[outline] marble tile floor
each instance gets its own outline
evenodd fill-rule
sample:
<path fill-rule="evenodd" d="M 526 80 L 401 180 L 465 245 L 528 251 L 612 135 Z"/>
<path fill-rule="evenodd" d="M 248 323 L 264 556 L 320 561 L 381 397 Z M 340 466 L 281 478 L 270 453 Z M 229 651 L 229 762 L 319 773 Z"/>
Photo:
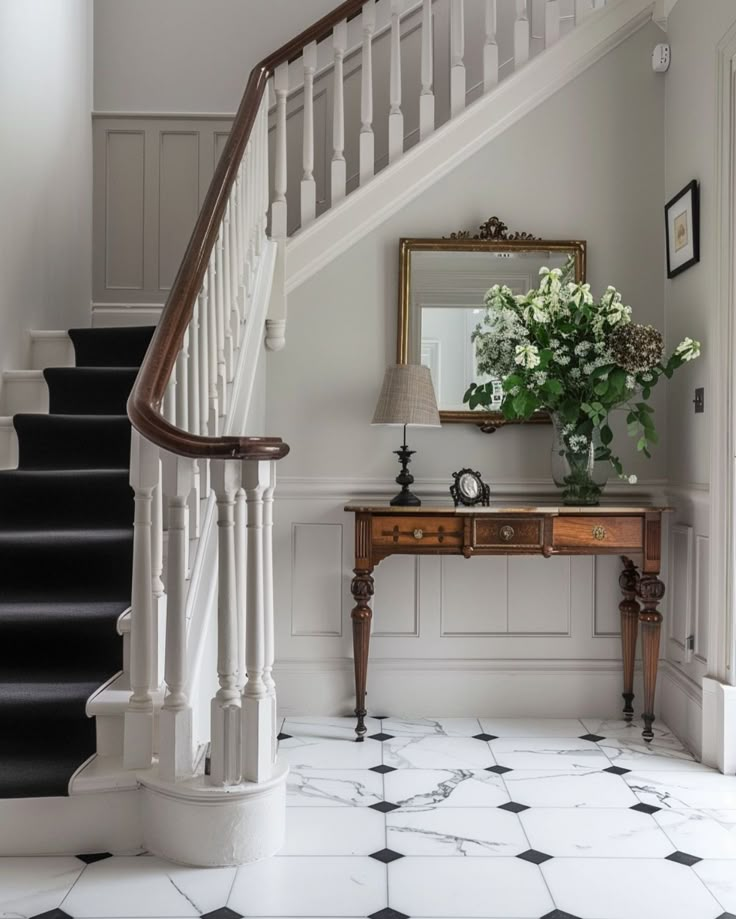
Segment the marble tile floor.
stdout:
<path fill-rule="evenodd" d="M 294 717 L 283 722 L 279 755 L 290 765 L 286 845 L 276 858 L 239 868 L 197 869 L 175 865 L 149 855 L 121 857 L 99 852 L 72 857 L 0 858 L 0 918 L 5 919 L 181 919 L 201 916 L 212 919 L 311 917 L 315 919 L 477 919 L 736 919 L 736 781 L 698 763 L 664 726 L 656 723 L 653 745 L 643 744 L 640 725 L 594 719 L 369 719 L 366 742 L 353 743 L 353 719 Z"/>

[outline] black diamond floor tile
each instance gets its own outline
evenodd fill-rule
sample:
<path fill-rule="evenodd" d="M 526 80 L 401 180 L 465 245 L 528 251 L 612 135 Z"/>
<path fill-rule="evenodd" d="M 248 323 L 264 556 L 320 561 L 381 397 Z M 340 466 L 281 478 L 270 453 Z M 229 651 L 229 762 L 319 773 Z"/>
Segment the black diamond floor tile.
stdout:
<path fill-rule="evenodd" d="M 277 736 L 277 740 L 280 741 L 290 739 L 292 738 L 292 736 L 282 732 L 280 732 Z"/>
<path fill-rule="evenodd" d="M 485 771 L 489 771 L 498 775 L 502 775 L 511 772 L 512 770 L 511 768 L 498 765 L 495 765 L 490 767 L 486 767 Z"/>
<path fill-rule="evenodd" d="M 630 808 L 631 810 L 650 815 L 655 813 L 661 810 L 661 808 L 643 803 L 640 803 L 635 805 Z"/>
<path fill-rule="evenodd" d="M 682 865 L 690 867 L 703 860 L 699 857 L 695 856 L 683 852 L 677 851 L 666 857 L 666 859 Z"/>
<path fill-rule="evenodd" d="M 101 853 L 78 854 L 75 857 L 87 864 L 91 864 L 95 862 L 103 860 L 112 857 L 112 853 L 107 852 Z"/>
<path fill-rule="evenodd" d="M 385 765 L 378 765 L 371 768 L 369 770 L 379 774 L 387 774 L 397 770 L 393 767 Z"/>
<path fill-rule="evenodd" d="M 370 739 L 374 739 L 374 740 L 382 742 L 388 740 L 393 739 L 394 735 L 389 734 L 381 732 L 373 735 L 369 735 Z"/>
<path fill-rule="evenodd" d="M 596 734 L 591 733 L 580 736 L 579 739 L 588 741 L 593 742 L 597 742 L 601 741 L 605 739 L 605 737 Z"/>
<path fill-rule="evenodd" d="M 611 766 L 601 771 L 614 775 L 621 776 L 631 772 L 631 770 L 624 768 L 615 766 Z"/>
<path fill-rule="evenodd" d="M 386 848 L 370 854 L 370 857 L 378 861 L 388 864 L 404 857 L 402 854 L 387 848 Z"/>
<path fill-rule="evenodd" d="M 73 919 L 68 914 L 59 908 L 56 908 L 41 914 L 38 914 L 30 919 Z"/>
<path fill-rule="evenodd" d="M 540 865 L 552 858 L 550 855 L 533 849 L 528 850 L 516 856 L 521 859 L 537 865 Z"/>
<path fill-rule="evenodd" d="M 497 736 L 485 733 L 481 733 L 476 735 L 473 735 L 473 739 L 478 739 L 478 740 L 486 742 L 498 739 Z"/>
<path fill-rule="evenodd" d="M 385 908 L 370 915 L 367 919 L 409 919 L 409 917 L 401 912 L 390 908 Z"/>
<path fill-rule="evenodd" d="M 525 805 L 519 803 L 513 802 L 509 802 L 499 806 L 499 808 L 513 813 L 520 813 L 530 808 Z"/>
<path fill-rule="evenodd" d="M 578 919 L 578 917 L 563 911 L 556 909 L 540 918 L 542 919 Z"/>
<path fill-rule="evenodd" d="M 382 813 L 389 813 L 399 808 L 399 805 L 387 801 L 383 801 L 369 806 L 370 808 Z"/>
<path fill-rule="evenodd" d="M 725 912 L 720 915 L 721 916 L 716 917 L 716 919 L 736 919 L 736 915 L 735 917 L 732 913 Z"/>
<path fill-rule="evenodd" d="M 222 907 L 202 915 L 200 919 L 242 919 L 241 914 L 227 907 Z"/>

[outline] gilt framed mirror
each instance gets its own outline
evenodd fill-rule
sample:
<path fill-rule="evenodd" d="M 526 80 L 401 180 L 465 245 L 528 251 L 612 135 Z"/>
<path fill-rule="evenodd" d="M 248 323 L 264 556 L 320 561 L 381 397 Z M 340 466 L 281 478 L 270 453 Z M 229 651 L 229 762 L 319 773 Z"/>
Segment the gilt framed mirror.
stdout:
<path fill-rule="evenodd" d="M 499 410 L 468 410 L 463 403 L 463 397 L 470 383 L 486 383 L 491 378 L 478 373 L 472 335 L 485 313 L 484 295 L 494 284 L 505 284 L 516 294 L 524 294 L 538 285 L 540 267 L 564 268 L 571 257 L 574 261 L 575 280 L 585 281 L 586 247 L 585 241 L 554 241 L 538 239 L 527 233 L 511 233 L 502 221 L 494 216 L 481 226 L 476 235 L 463 231 L 442 239 L 406 238 L 400 240 L 400 283 L 397 362 L 423 364 L 430 368 L 442 423 L 471 423 L 488 432 L 508 423 Z M 538 413 L 527 423 L 550 423 L 546 413 Z M 499 380 L 494 407 L 500 408 L 503 394 Z"/>

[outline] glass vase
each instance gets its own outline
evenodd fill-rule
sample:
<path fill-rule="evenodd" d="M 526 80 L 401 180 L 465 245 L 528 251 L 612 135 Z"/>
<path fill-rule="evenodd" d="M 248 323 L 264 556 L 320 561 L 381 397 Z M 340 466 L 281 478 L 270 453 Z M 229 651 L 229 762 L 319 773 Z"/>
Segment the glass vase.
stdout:
<path fill-rule="evenodd" d="M 594 506 L 599 504 L 601 495 L 608 478 L 611 463 L 606 459 L 600 459 L 600 455 L 603 450 L 599 430 L 595 429 L 590 437 L 568 432 L 568 426 L 560 416 L 552 415 L 554 433 L 552 451 L 552 476 L 555 483 L 562 491 L 563 504 L 570 506 Z"/>

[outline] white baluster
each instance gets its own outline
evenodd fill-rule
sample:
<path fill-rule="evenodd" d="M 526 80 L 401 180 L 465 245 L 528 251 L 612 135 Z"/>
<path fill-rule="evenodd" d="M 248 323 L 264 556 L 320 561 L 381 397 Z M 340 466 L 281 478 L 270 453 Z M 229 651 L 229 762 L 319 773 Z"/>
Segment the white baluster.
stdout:
<path fill-rule="evenodd" d="M 239 202 L 238 189 L 238 175 L 231 190 L 230 201 L 231 224 L 230 231 L 230 248 L 231 252 L 230 261 L 231 307 L 231 324 L 233 328 L 235 347 L 240 348 L 242 333 L 241 325 L 242 320 L 240 290 L 239 247 L 239 219 L 238 206 Z"/>
<path fill-rule="evenodd" d="M 275 69 L 273 81 L 276 100 L 275 167 L 274 178 L 274 199 L 271 206 L 271 232 L 272 238 L 278 241 L 285 240 L 287 235 L 287 132 L 286 109 L 289 86 L 288 63 L 283 63 Z"/>
<path fill-rule="evenodd" d="M 560 39 L 560 0 L 546 0 L 545 7 L 545 48 L 551 47 Z"/>
<path fill-rule="evenodd" d="M 192 712 L 186 692 L 187 662 L 186 580 L 188 543 L 188 503 L 193 484 L 194 460 L 164 452 L 163 457 L 164 490 L 168 498 L 167 605 L 164 676 L 168 691 L 160 715 L 160 737 L 159 770 L 162 779 L 173 783 L 192 774 Z"/>
<path fill-rule="evenodd" d="M 264 680 L 271 703 L 272 762 L 276 762 L 277 748 L 277 705 L 276 686 L 273 676 L 273 668 L 275 656 L 273 563 L 273 523 L 274 493 L 276 482 L 276 463 L 270 463 L 270 482 L 264 491 L 263 544 L 264 590 L 264 658 Z"/>
<path fill-rule="evenodd" d="M 198 348 L 198 374 L 197 378 L 199 409 L 199 424 L 197 432 L 203 435 L 207 435 L 209 387 L 209 341 L 208 318 L 208 305 L 209 269 L 205 276 L 198 300 L 198 317 L 199 321 Z"/>
<path fill-rule="evenodd" d="M 243 464 L 243 481 L 247 505 L 247 595 L 246 618 L 246 656 L 247 680 L 243 696 L 242 710 L 243 718 L 242 743 L 243 777 L 245 781 L 262 782 L 271 777 L 273 756 L 273 705 L 269 689 L 265 681 L 266 655 L 266 626 L 264 544 L 264 493 L 271 485 L 271 462 L 250 461 Z"/>
<path fill-rule="evenodd" d="M 209 380 L 208 389 L 208 402 L 207 429 L 209 436 L 218 436 L 220 428 L 219 419 L 219 383 L 218 336 L 215 253 L 213 253 L 210 258 L 207 274 L 207 302 L 208 376 Z"/>
<path fill-rule="evenodd" d="M 456 117 L 465 107 L 466 85 L 466 75 L 464 61 L 464 0 L 451 0 L 451 117 Z"/>
<path fill-rule="evenodd" d="M 189 418 L 189 366 L 189 327 L 185 332 L 182 347 L 177 357 L 175 371 L 176 375 L 175 404 L 175 422 L 177 427 L 186 431 L 190 431 Z"/>
<path fill-rule="evenodd" d="M 373 177 L 375 169 L 375 139 L 372 125 L 373 119 L 372 43 L 376 22 L 375 0 L 367 0 L 362 9 L 362 35 L 363 33 L 361 68 L 361 121 L 359 155 L 359 168 L 360 184 L 363 185 Z"/>
<path fill-rule="evenodd" d="M 593 10 L 593 0 L 575 0 L 575 21 L 576 25 L 580 24 Z"/>
<path fill-rule="evenodd" d="M 228 361 L 226 351 L 225 312 L 224 251 L 223 227 L 221 226 L 216 242 L 215 295 L 215 308 L 217 328 L 217 393 L 220 413 L 223 417 L 227 411 L 227 398 L 228 366 L 232 363 Z"/>
<path fill-rule="evenodd" d="M 419 121 L 420 121 L 420 141 L 435 130 L 435 102 L 433 90 L 433 23 L 432 0 L 423 0 L 421 58 L 421 85 Z"/>
<path fill-rule="evenodd" d="M 154 610 L 152 588 L 152 508 L 154 491 L 158 482 L 158 450 L 134 429 L 131 438 L 130 482 L 135 498 L 130 647 L 130 682 L 132 692 L 124 718 L 124 768 L 129 769 L 145 769 L 150 767 L 153 754 L 153 703 L 151 688 L 154 648 Z"/>
<path fill-rule="evenodd" d="M 484 91 L 487 92 L 498 84 L 499 58 L 498 46 L 496 37 L 497 23 L 497 0 L 486 0 L 485 13 L 485 40 L 483 60 L 484 84 Z"/>
<path fill-rule="evenodd" d="M 333 153 L 331 167 L 331 202 L 333 206 L 344 198 L 346 193 L 346 162 L 344 154 L 345 138 L 344 113 L 344 58 L 347 47 L 347 21 L 343 20 L 334 27 L 333 34 L 334 69 L 333 134 Z"/>
<path fill-rule="evenodd" d="M 390 75 L 390 108 L 388 124 L 389 134 L 389 162 L 393 162 L 403 154 L 404 130 L 404 121 L 402 109 L 401 41 L 400 26 L 400 16 L 404 6 L 404 0 L 391 0 L 391 52 Z"/>
<path fill-rule="evenodd" d="M 189 397 L 189 423 L 188 430 L 196 434 L 202 433 L 202 424 L 200 414 L 201 382 L 205 378 L 200 369 L 201 354 L 200 333 L 200 321 L 202 309 L 202 298 L 201 293 L 195 302 L 192 320 L 189 327 L 188 389 Z M 189 500 L 190 530 L 193 537 L 198 538 L 200 534 L 200 515 L 201 477 L 199 461 L 194 461 L 194 478 Z"/>
<path fill-rule="evenodd" d="M 247 318 L 249 313 L 249 301 L 246 274 L 246 261 L 247 247 L 245 187 L 246 181 L 246 160 L 244 156 L 239 169 L 237 183 L 239 203 L 238 212 L 238 273 L 239 296 L 241 307 L 241 315 L 243 323 Z"/>
<path fill-rule="evenodd" d="M 260 225 L 259 244 L 258 254 L 261 254 L 268 238 L 267 233 L 269 202 L 269 190 L 270 186 L 269 171 L 268 110 L 268 98 L 265 94 L 261 104 L 259 117 L 260 121 L 259 184 L 259 206 L 258 213 Z"/>
<path fill-rule="evenodd" d="M 164 527 L 163 512 L 163 500 L 161 480 L 161 467 L 160 458 L 156 460 L 156 485 L 153 492 L 152 513 L 152 584 L 154 625 L 153 632 L 153 651 L 151 665 L 151 685 L 157 688 L 161 685 L 163 669 L 163 644 L 161 640 L 161 630 L 165 621 L 166 597 L 163 579 L 163 531 Z"/>
<path fill-rule="evenodd" d="M 223 308 L 223 318 L 225 341 L 225 353 L 227 377 L 227 382 L 232 382 L 234 375 L 234 351 L 237 346 L 232 323 L 232 298 L 231 275 L 231 235 L 230 202 L 226 205 L 223 223 L 221 227 L 223 262 L 222 288 L 224 301 Z"/>
<path fill-rule="evenodd" d="M 236 574 L 238 656 L 238 688 L 242 691 L 245 685 L 246 675 L 245 649 L 246 633 L 246 616 L 247 596 L 246 592 L 247 578 L 247 555 L 246 551 L 247 539 L 247 523 L 246 498 L 244 489 L 240 488 L 236 494 L 235 515 L 235 552 Z"/>
<path fill-rule="evenodd" d="M 313 85 L 317 62 L 317 49 L 316 42 L 312 41 L 303 49 L 304 87 L 303 128 L 303 175 L 301 183 L 301 225 L 303 229 L 314 219 L 316 212 L 316 186 L 313 173 L 314 167 L 314 112 Z"/>
<path fill-rule="evenodd" d="M 518 70 L 528 61 L 530 52 L 530 33 L 527 6 L 527 0 L 516 0 L 516 18 L 514 26 L 514 55 L 515 69 Z"/>
<path fill-rule="evenodd" d="M 211 755 L 210 784 L 219 785 L 237 784 L 240 779 L 240 692 L 238 688 L 238 648 L 235 568 L 235 496 L 240 487 L 241 471 L 238 461 L 212 460 L 211 465 L 211 479 L 217 502 L 218 514 L 218 579 L 217 662 L 219 687 L 211 706 Z"/>
<path fill-rule="evenodd" d="M 177 366 L 175 364 L 165 390 L 164 395 L 162 410 L 163 417 L 170 423 L 176 425 L 176 399 L 177 377 Z"/>
<path fill-rule="evenodd" d="M 246 181 L 246 231 L 244 243 L 245 247 L 245 280 L 248 297 L 252 298 L 254 290 L 255 269 L 255 257 L 254 222 L 255 207 L 254 203 L 255 189 L 252 142 L 247 143 L 244 161 L 246 169 L 245 175 Z"/>

